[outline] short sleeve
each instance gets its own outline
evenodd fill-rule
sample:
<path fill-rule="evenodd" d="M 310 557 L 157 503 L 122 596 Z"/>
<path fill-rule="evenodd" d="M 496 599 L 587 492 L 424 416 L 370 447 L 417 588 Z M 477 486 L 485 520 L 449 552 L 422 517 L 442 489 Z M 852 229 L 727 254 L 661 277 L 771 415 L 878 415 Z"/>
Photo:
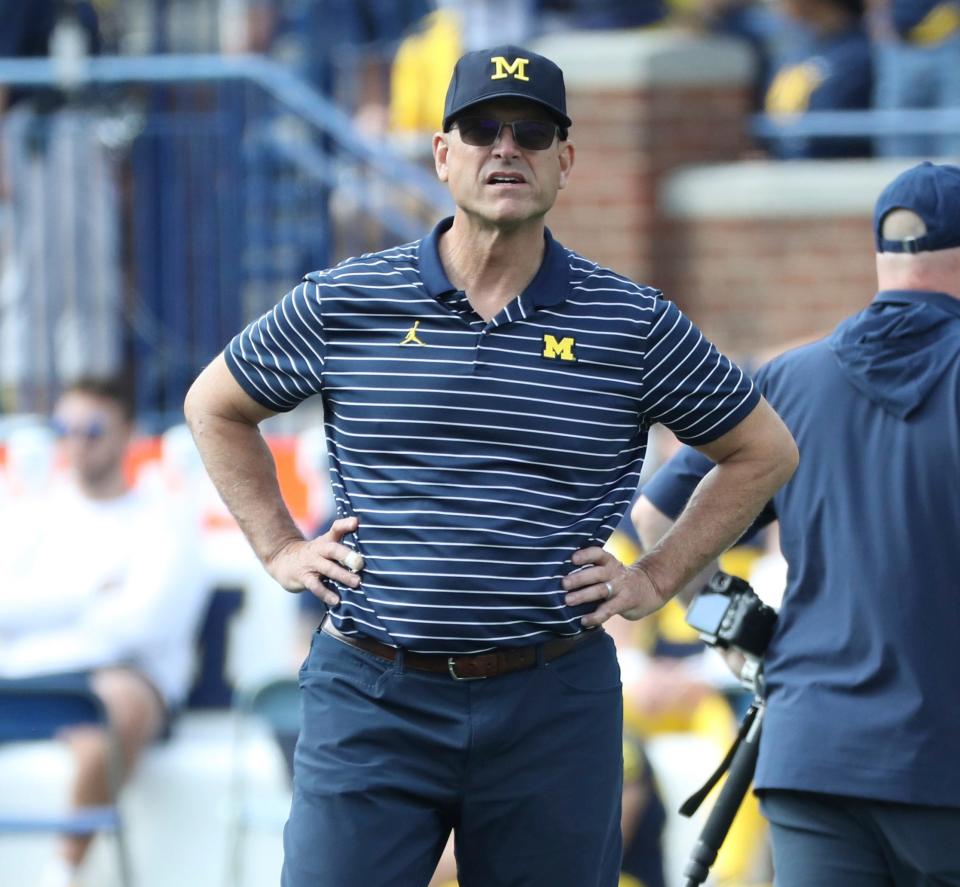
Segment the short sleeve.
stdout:
<path fill-rule="evenodd" d="M 657 299 L 645 345 L 640 409 L 649 423 L 660 422 L 670 429 L 682 442 L 694 445 L 706 444 L 726 433 L 750 413 L 758 402 L 760 396 L 749 376 L 714 347 L 697 327 L 670 301 Z"/>
<path fill-rule="evenodd" d="M 325 350 L 320 302 L 320 283 L 308 278 L 289 293 L 272 309 L 250 324 L 230 342 L 224 352 L 226 363 L 237 381 L 252 398 L 269 409 L 279 412 L 289 411 L 299 403 L 321 390 Z"/>
<path fill-rule="evenodd" d="M 666 462 L 642 488 L 641 494 L 667 517 L 675 520 L 684 509 L 695 488 L 706 474 L 713 468 L 714 464 L 708 457 L 689 446 L 683 446 L 667 463 Z M 776 507 L 771 499 L 741 538 L 747 539 L 755 532 L 777 519 Z M 770 381 L 770 363 L 758 369 L 755 378 L 755 389 L 767 392 Z"/>

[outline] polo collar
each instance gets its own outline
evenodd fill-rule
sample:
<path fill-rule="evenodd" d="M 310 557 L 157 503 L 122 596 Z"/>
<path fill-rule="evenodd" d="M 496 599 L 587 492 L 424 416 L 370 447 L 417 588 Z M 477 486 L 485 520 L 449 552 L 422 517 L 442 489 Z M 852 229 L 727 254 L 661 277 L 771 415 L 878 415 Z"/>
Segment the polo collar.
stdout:
<path fill-rule="evenodd" d="M 453 216 L 441 220 L 421 242 L 419 250 L 419 267 L 421 278 L 429 295 L 436 299 L 443 295 L 457 291 L 455 286 L 451 283 L 439 258 L 439 237 L 452 226 Z"/>
<path fill-rule="evenodd" d="M 555 240 L 549 230 L 544 230 L 545 247 L 544 258 L 536 275 L 520 296 L 521 304 L 526 308 L 536 309 L 558 304 L 567 298 L 570 285 L 570 271 L 564 247 Z M 439 257 L 439 238 L 453 225 L 453 216 L 441 220 L 421 242 L 419 250 L 419 267 L 422 280 L 429 295 L 435 299 L 457 290 L 451 283 Z"/>

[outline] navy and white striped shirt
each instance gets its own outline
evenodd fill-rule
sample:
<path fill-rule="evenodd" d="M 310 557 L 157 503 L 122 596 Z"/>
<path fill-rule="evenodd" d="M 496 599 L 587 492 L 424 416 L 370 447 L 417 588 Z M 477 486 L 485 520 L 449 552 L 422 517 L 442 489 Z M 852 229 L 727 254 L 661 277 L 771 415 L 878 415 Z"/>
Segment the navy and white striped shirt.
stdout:
<path fill-rule="evenodd" d="M 595 606 L 567 607 L 560 583 L 575 549 L 604 543 L 621 518 L 636 489 L 650 425 L 661 421 L 689 444 L 707 443 L 729 430 L 751 411 L 760 398 L 749 378 L 721 354 L 659 291 L 638 285 L 560 246 L 547 232 L 544 262 L 528 288 L 487 323 L 448 280 L 438 257 L 438 239 L 453 221 L 447 218 L 422 241 L 345 261 L 333 269 L 311 273 L 272 310 L 238 334 L 225 351 L 226 363 L 248 394 L 269 409 L 285 412 L 315 393 L 322 396 L 337 516 L 358 516 L 359 530 L 343 541 L 362 552 L 366 565 L 359 590 L 335 586 L 342 601 L 330 612 L 341 632 L 362 634 L 418 652 L 470 653 L 579 633 L 581 617 Z"/>

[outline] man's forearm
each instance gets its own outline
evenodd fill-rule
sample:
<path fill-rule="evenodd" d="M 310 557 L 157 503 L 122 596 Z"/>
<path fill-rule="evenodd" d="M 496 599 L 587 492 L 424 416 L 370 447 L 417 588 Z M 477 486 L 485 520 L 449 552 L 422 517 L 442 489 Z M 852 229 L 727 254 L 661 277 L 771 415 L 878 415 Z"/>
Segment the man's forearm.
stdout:
<path fill-rule="evenodd" d="M 259 559 L 268 566 L 276 553 L 287 544 L 304 538 L 291 516 L 283 500 L 277 479 L 274 459 L 258 427 L 245 421 L 197 411 L 188 412 L 188 420 L 199 451 L 211 480 Z"/>
<path fill-rule="evenodd" d="M 675 524 L 648 551 L 638 563 L 657 587 L 660 596 L 664 601 L 675 595 L 687 586 L 724 551 L 737 541 L 776 492 L 793 474 L 800 458 L 790 432 L 766 402 L 762 399 L 750 415 L 724 436 L 697 448 L 716 464 L 701 480 Z"/>
<path fill-rule="evenodd" d="M 714 467 L 698 485 L 686 507 L 677 520 L 648 550 L 640 562 L 665 597 L 693 590 L 690 586 L 701 582 L 704 572 L 709 572 L 717 557 L 739 539 L 785 479 L 783 468 L 757 473 L 757 467 L 749 464 L 720 464 Z M 649 544 L 654 540 L 644 539 Z"/>
<path fill-rule="evenodd" d="M 630 519 L 640 541 L 641 548 L 645 551 L 651 550 L 670 530 L 675 519 L 665 514 L 643 494 L 633 505 L 630 514 Z M 713 560 L 677 592 L 676 598 L 686 607 L 720 566 L 716 560 Z"/>
<path fill-rule="evenodd" d="M 651 501 L 645 495 L 641 495 L 631 510 L 631 520 L 644 551 L 652 550 L 673 526 L 675 520 L 663 512 Z M 696 594 L 716 571 L 719 567 L 715 558 L 689 582 L 678 591 L 676 597 L 686 607 Z"/>

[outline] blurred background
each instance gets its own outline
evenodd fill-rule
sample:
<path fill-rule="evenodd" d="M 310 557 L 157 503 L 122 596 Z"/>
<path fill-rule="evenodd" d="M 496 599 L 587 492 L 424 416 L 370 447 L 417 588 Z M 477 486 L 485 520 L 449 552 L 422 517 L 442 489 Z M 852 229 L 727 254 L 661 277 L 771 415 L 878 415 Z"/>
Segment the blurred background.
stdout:
<path fill-rule="evenodd" d="M 924 0 L 0 0 L 0 509 L 42 494 L 62 476 L 62 460 L 47 419 L 63 386 L 79 376 L 122 374 L 134 388 L 138 434 L 126 458 L 130 484 L 182 500 L 201 540 L 209 607 L 198 637 L 195 688 L 169 739 L 150 750 L 124 794 L 137 883 L 149 886 L 275 884 L 288 789 L 289 702 L 261 691 L 292 678 L 316 621 L 265 577 L 206 481 L 182 426 L 182 398 L 195 375 L 237 332 L 313 269 L 421 236 L 453 207 L 433 173 L 430 148 L 453 63 L 462 52 L 508 41 L 531 46 L 564 68 L 578 163 L 549 221 L 564 244 L 639 281 L 665 290 L 720 347 L 751 367 L 795 343 L 818 336 L 870 300 L 874 291 L 870 211 L 881 186 L 917 159 L 960 155 L 960 5 Z M 674 611 L 655 623 L 621 633 L 628 716 L 627 753 L 637 857 L 662 854 L 662 872 L 627 871 L 623 884 L 676 885 L 697 826 L 675 816 L 676 805 L 719 761 L 744 702 Z M 332 513 L 318 403 L 266 424 L 290 507 L 306 532 L 321 530 Z M 0 802 L 61 796 L 68 762 L 54 749 L 0 749 Z M 716 872 L 717 884 L 769 883 L 763 827 L 755 810 L 745 808 L 743 828 Z M 727 555 L 726 568 L 748 577 L 775 603 L 783 578 L 774 540 L 760 539 Z M 0 835 L 0 887 L 28 886 L 46 853 L 48 840 Z M 118 884 L 109 851 L 99 843 L 88 867 L 89 884 Z M 610 544 L 626 559 L 637 556 L 627 523 Z M 659 429 L 649 470 L 674 444 Z"/>

